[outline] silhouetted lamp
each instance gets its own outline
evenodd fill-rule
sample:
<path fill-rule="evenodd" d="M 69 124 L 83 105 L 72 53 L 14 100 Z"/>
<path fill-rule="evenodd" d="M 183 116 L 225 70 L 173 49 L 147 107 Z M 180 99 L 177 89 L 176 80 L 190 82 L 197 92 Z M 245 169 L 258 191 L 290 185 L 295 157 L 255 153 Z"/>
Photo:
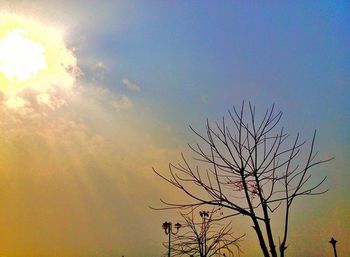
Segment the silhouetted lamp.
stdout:
<path fill-rule="evenodd" d="M 334 252 L 335 257 L 337 257 L 336 247 L 336 243 L 339 242 L 332 237 L 330 241 L 328 242 L 332 244 Z"/>
<path fill-rule="evenodd" d="M 165 233 L 165 234 L 169 236 L 168 239 L 168 256 L 170 257 L 171 255 L 171 235 L 176 235 L 179 231 L 180 227 L 181 229 L 181 225 L 180 223 L 176 223 L 175 226 L 176 231 L 174 232 L 172 227 L 172 223 L 167 221 L 162 224 L 162 228 L 164 229 Z"/>
<path fill-rule="evenodd" d="M 209 211 L 200 211 L 199 213 L 202 219 L 202 229 L 204 232 L 204 225 L 206 221 L 206 218 L 210 217 L 209 216 Z M 207 250 L 207 243 L 206 245 L 207 238 L 206 231 L 204 234 L 204 247 L 203 251 L 206 252 Z"/>
<path fill-rule="evenodd" d="M 175 227 L 177 230 L 177 231 L 181 228 L 181 224 L 180 223 L 176 223 L 175 226 Z"/>
<path fill-rule="evenodd" d="M 199 213 L 202 218 L 204 219 L 205 217 L 209 217 L 209 211 L 200 211 Z"/>
<path fill-rule="evenodd" d="M 170 225 L 170 222 L 165 222 L 162 224 L 162 228 L 166 231 L 165 232 L 167 235 L 167 231 Z"/>

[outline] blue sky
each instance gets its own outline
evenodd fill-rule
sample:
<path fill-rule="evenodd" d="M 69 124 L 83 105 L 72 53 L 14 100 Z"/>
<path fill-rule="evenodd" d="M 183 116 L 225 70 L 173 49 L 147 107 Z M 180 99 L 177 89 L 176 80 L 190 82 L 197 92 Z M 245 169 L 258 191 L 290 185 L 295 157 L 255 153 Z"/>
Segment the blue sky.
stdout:
<path fill-rule="evenodd" d="M 120 80 L 126 76 L 138 83 L 142 89 L 139 99 L 161 108 L 165 119 L 174 124 L 200 122 L 205 116 L 218 117 L 234 104 L 240 103 L 243 99 L 251 101 L 263 107 L 275 103 L 287 114 L 286 120 L 292 120 L 292 124 L 298 121 L 294 114 L 303 112 L 305 116 L 298 119 L 311 121 L 315 128 L 331 123 L 336 123 L 338 128 L 345 122 L 349 112 L 348 96 L 349 40 L 349 20 L 347 16 L 348 2 L 326 2 L 310 3 L 300 2 L 283 4 L 276 2 L 270 4 L 229 2 L 216 3 L 212 2 L 199 3 L 195 1 L 185 2 L 168 2 L 156 1 L 151 3 L 129 3 L 122 7 L 127 13 L 121 14 L 123 18 L 113 17 L 114 10 L 118 14 L 118 3 L 105 13 L 96 13 L 97 17 L 109 16 L 111 20 L 106 25 L 95 31 L 89 31 L 88 25 L 82 33 L 90 40 L 86 50 L 106 62 L 111 69 L 106 79 L 106 85 L 112 89 L 120 90 Z M 127 19 L 123 28 L 117 26 L 121 19 Z M 345 134 L 344 128 L 340 133 Z"/>

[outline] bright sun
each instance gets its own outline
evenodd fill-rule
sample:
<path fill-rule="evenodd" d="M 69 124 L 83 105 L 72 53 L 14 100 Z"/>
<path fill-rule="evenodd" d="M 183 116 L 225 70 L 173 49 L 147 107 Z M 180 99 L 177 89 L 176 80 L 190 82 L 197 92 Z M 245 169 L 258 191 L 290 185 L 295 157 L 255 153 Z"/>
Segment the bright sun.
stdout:
<path fill-rule="evenodd" d="M 39 71 L 47 69 L 47 65 L 46 63 L 44 49 L 42 45 L 38 43 L 34 42 L 28 38 L 28 32 L 22 29 L 14 29 L 6 34 L 4 38 L 0 39 L 0 70 L 7 78 L 9 80 L 13 82 L 21 82 L 26 80 L 31 79 L 38 75 Z"/>
<path fill-rule="evenodd" d="M 2 13 L 0 16 L 0 91 L 7 99 L 12 106 L 24 105 L 26 101 L 17 97 L 24 89 L 29 89 L 33 92 L 37 92 L 38 100 L 42 102 L 42 95 L 45 94 L 45 99 L 51 96 L 47 93 L 57 89 L 64 90 L 71 88 L 74 84 L 76 76 L 73 71 L 77 68 L 77 60 L 71 51 L 66 47 L 62 31 L 56 29 L 43 24 L 36 20 L 13 14 L 6 14 Z"/>

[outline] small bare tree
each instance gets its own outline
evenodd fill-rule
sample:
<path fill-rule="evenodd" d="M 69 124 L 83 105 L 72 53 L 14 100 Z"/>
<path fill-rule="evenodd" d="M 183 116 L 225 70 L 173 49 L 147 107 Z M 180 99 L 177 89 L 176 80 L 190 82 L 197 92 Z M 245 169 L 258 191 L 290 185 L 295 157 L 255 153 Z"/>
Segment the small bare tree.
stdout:
<path fill-rule="evenodd" d="M 314 149 L 316 130 L 313 136 L 308 150 L 304 150 L 306 141 L 301 141 L 298 133 L 295 138 L 288 142 L 289 136 L 282 128 L 277 128 L 282 116 L 282 111 L 276 113 L 273 107 L 267 110 L 261 120 L 257 118 L 255 107 L 250 104 L 246 108 L 243 101 L 240 109 L 233 108 L 233 112 L 229 111 L 229 124 L 223 117 L 221 122 L 210 123 L 207 119 L 206 128 L 206 133 L 202 134 L 190 127 L 203 143 L 189 146 L 195 155 L 194 160 L 205 165 L 201 169 L 197 164 L 192 167 L 182 153 L 182 163 L 174 164 L 169 164 L 169 177 L 156 172 L 159 176 L 192 199 L 191 203 L 171 203 L 161 200 L 166 206 L 162 209 L 178 209 L 195 208 L 205 205 L 217 206 L 231 210 L 230 216 L 243 215 L 250 219 L 263 253 L 264 257 L 284 257 L 287 246 L 287 240 L 290 215 L 294 200 L 299 197 L 323 194 L 328 190 L 320 190 L 320 187 L 327 177 L 317 180 L 312 177 L 311 168 L 330 160 L 316 160 L 317 154 Z M 283 210 L 284 223 L 283 230 L 278 233 L 273 233 L 272 222 L 272 214 L 277 210 Z M 277 235 L 279 239 L 278 251 L 276 247 L 276 239 Z"/>
<path fill-rule="evenodd" d="M 232 228 L 230 223 L 223 225 L 219 222 L 221 219 L 220 215 L 221 210 L 203 211 L 198 212 L 200 217 L 195 215 L 195 210 L 192 209 L 189 213 L 181 213 L 182 221 L 182 229 L 184 232 L 175 236 L 172 242 L 171 247 L 172 256 L 220 257 L 225 256 L 234 256 L 234 252 L 240 253 L 239 243 L 243 236 L 237 238 L 233 236 Z"/>

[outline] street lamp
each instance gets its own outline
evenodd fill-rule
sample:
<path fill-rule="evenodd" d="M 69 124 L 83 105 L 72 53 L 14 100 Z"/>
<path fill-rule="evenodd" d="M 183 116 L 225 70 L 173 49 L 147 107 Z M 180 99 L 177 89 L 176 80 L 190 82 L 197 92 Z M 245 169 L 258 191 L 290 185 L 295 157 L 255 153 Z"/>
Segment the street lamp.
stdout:
<path fill-rule="evenodd" d="M 210 217 L 209 216 L 209 211 L 200 211 L 199 213 L 202 219 L 202 249 L 203 253 L 206 253 L 207 249 L 207 233 L 206 218 Z"/>
<path fill-rule="evenodd" d="M 174 233 L 173 229 L 172 224 L 173 223 L 165 221 L 162 225 L 163 230 L 164 228 L 165 234 L 169 236 L 168 239 L 168 257 L 172 256 L 171 255 L 171 235 L 176 235 L 179 231 L 180 227 L 181 229 L 181 225 L 180 223 L 176 223 L 175 226 L 176 230 Z"/>
<path fill-rule="evenodd" d="M 334 252 L 335 257 L 337 257 L 336 244 L 338 241 L 336 240 L 332 237 L 330 241 L 328 242 L 332 244 Z"/>

